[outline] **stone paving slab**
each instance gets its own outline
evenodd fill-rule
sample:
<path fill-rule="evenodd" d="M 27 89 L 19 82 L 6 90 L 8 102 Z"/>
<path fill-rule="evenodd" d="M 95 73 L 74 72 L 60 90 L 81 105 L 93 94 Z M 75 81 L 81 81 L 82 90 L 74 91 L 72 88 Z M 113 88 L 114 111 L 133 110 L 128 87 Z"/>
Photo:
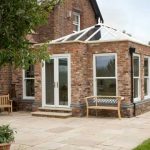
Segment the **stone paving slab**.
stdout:
<path fill-rule="evenodd" d="M 124 118 L 120 120 L 117 118 L 107 118 L 95 117 L 85 118 L 87 117 L 79 118 L 74 117 L 66 119 L 51 118 L 47 118 L 37 117 L 31 116 L 31 114 L 26 112 L 17 112 L 10 115 L 6 113 L 0 113 L 0 125 L 5 124 L 10 124 L 12 128 L 16 129 L 17 131 L 15 143 L 12 144 L 11 150 L 131 150 L 139 144 L 144 140 L 150 137 L 150 112 L 144 114 L 137 117 L 131 118 Z"/>

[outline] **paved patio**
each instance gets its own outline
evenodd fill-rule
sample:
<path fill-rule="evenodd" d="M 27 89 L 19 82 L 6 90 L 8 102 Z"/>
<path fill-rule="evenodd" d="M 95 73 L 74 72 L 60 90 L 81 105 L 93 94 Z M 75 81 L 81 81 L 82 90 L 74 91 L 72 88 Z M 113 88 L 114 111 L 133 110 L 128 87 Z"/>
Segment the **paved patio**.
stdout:
<path fill-rule="evenodd" d="M 11 150 L 130 150 L 140 143 L 144 140 L 150 137 L 150 112 L 144 114 L 135 118 L 127 118 L 120 120 L 116 118 L 103 118 L 99 117 L 97 118 L 93 117 L 89 118 L 73 118 L 63 119 L 51 118 L 31 117 L 30 113 L 18 112 L 8 116 L 7 114 L 0 114 L 0 124 L 9 124 L 17 130 L 16 139 L 15 143 L 12 145 Z"/>

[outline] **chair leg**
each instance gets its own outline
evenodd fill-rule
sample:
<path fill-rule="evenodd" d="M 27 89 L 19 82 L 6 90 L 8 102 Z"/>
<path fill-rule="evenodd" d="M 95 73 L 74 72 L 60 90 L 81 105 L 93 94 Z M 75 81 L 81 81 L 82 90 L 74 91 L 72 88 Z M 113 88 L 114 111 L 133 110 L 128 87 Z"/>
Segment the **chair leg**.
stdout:
<path fill-rule="evenodd" d="M 121 118 L 121 114 L 119 108 L 118 110 L 118 116 L 120 120 Z"/>

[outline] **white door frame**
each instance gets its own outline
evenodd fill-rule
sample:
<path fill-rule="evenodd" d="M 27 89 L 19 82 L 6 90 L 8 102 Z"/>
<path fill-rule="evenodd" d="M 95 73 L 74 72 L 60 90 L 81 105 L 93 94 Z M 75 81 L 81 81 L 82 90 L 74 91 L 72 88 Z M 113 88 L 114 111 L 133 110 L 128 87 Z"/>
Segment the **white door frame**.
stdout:
<path fill-rule="evenodd" d="M 68 104 L 67 106 L 61 105 L 59 105 L 59 99 L 58 101 L 59 94 L 58 89 L 54 88 L 54 95 L 58 97 L 55 97 L 54 102 L 55 100 L 56 99 L 57 99 L 54 105 L 47 105 L 46 102 L 46 85 L 45 70 L 46 72 L 45 67 L 45 61 L 42 62 L 42 107 L 48 106 L 53 107 L 66 107 L 70 108 L 71 102 L 71 59 L 70 54 L 52 54 L 54 55 L 50 56 L 50 60 L 52 58 L 67 58 L 68 62 Z M 54 77 L 54 81 L 55 83 L 56 79 L 58 79 L 58 71 L 57 67 L 58 63 L 58 59 L 56 59 L 56 63 L 54 63 L 54 71 L 56 75 Z"/>

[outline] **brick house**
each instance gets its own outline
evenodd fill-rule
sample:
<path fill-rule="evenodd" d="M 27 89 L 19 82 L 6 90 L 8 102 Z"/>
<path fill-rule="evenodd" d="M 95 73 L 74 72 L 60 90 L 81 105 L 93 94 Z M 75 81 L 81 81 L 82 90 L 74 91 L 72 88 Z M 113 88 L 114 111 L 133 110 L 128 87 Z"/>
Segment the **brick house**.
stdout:
<path fill-rule="evenodd" d="M 41 102 L 43 107 L 48 106 L 62 107 L 71 108 L 74 116 L 80 116 L 84 115 L 85 111 L 85 104 L 84 97 L 92 95 L 119 95 L 124 97 L 125 99 L 122 103 L 121 110 L 123 116 L 129 117 L 140 114 L 149 110 L 150 110 L 150 101 L 149 97 L 150 91 L 149 87 L 150 81 L 149 83 L 150 72 L 149 68 L 150 62 L 150 48 L 148 45 L 144 44 L 128 35 L 106 25 L 99 23 L 99 24 L 61 38 L 54 40 L 50 42 L 48 50 L 51 55 L 51 62 L 43 62 L 42 67 L 42 71 L 39 63 L 35 68 L 35 88 L 35 99 L 38 105 Z M 98 113 L 113 115 L 112 111 L 101 111 Z"/>
<path fill-rule="evenodd" d="M 58 3 L 50 14 L 49 17 L 48 24 L 38 28 L 35 33 L 32 34 L 27 36 L 31 43 L 36 43 L 45 42 L 48 40 L 52 40 L 83 29 L 93 25 L 97 23 L 100 17 L 100 21 L 103 22 L 103 19 L 98 6 L 96 0 L 64 0 L 63 3 Z M 34 83 L 34 76 L 37 74 L 34 74 L 34 68 L 32 65 L 27 71 L 23 71 L 19 69 L 17 70 L 12 70 L 11 66 L 6 66 L 2 68 L 0 68 L 0 93 L 1 95 L 9 93 L 16 101 L 19 106 L 19 109 L 32 110 L 32 107 L 34 107 L 34 102 L 35 100 L 34 93 L 36 90 L 36 80 Z"/>
<path fill-rule="evenodd" d="M 97 5 L 96 1 L 91 1 L 83 0 L 81 1 L 77 0 L 69 1 L 69 0 L 61 6 L 57 6 L 54 10 L 53 14 L 57 16 L 52 19 L 53 23 L 48 23 L 54 26 L 52 34 L 44 31 L 48 31 L 48 26 L 39 29 L 38 34 L 31 36 L 34 43 L 42 42 L 48 39 L 56 39 L 49 43 L 48 51 L 51 56 L 51 62 L 43 62 L 30 67 L 28 71 L 13 70 L 11 76 L 13 85 L 15 86 L 15 90 L 16 96 L 19 101 L 19 105 L 20 109 L 36 110 L 41 106 L 43 109 L 60 108 L 71 110 L 74 116 L 82 116 L 85 112 L 85 104 L 84 97 L 92 95 L 119 95 L 124 97 L 125 99 L 122 103 L 121 108 L 122 116 L 131 117 L 136 114 L 137 115 L 150 110 L 150 89 L 149 83 L 150 73 L 149 69 L 150 61 L 150 47 L 136 40 L 128 35 L 113 28 L 97 22 L 98 18 L 101 18 L 101 22 L 104 22 Z M 113 115 L 113 111 L 101 111 L 98 113 Z M 64 21 L 67 29 L 65 27 L 63 32 L 59 24 L 64 25 Z M 11 83 L 7 80 L 7 86 Z M 8 91 L 6 90 L 3 86 L 4 92 Z M 6 76 L 9 80 L 10 75 Z M 85 7 L 84 11 L 80 11 Z M 37 44 L 34 46 L 38 46 L 41 44 Z M 77 31 L 79 32 L 72 32 Z"/>
<path fill-rule="evenodd" d="M 65 0 L 61 3 L 58 3 L 55 7 L 53 11 L 51 12 L 49 17 L 48 24 L 44 26 L 38 28 L 35 34 L 29 35 L 30 40 L 34 43 L 38 43 L 48 41 L 46 40 L 51 40 L 56 39 L 65 35 L 67 35 L 73 32 L 74 31 L 78 31 L 91 26 L 97 23 L 99 18 L 100 18 L 100 21 L 103 22 L 103 18 L 100 11 L 98 6 L 96 0 Z"/>

